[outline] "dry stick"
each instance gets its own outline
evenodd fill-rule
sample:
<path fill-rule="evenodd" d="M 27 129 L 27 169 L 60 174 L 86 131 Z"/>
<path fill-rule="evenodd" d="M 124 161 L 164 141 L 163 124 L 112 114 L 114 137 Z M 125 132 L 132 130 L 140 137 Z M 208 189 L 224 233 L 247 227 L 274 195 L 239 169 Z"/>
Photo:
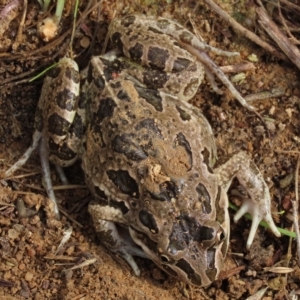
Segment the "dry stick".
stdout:
<path fill-rule="evenodd" d="M 284 5 L 285 3 L 285 8 L 289 7 L 294 9 L 300 11 L 300 7 L 296 5 L 289 1 L 285 0 L 280 0 L 280 3 L 281 1 Z"/>
<path fill-rule="evenodd" d="M 300 41 L 296 39 L 294 35 L 293 35 L 289 29 L 285 20 L 282 14 L 280 2 L 278 0 L 278 10 L 280 19 L 287 33 L 292 41 L 295 45 L 299 45 L 300 43 Z"/>
<path fill-rule="evenodd" d="M 28 1 L 26 0 L 24 0 L 23 4 L 24 8 L 23 9 L 23 13 L 21 21 L 19 25 L 19 26 L 16 38 L 12 46 L 12 49 L 15 51 L 18 47 L 19 46 L 22 34 L 24 25 L 27 12 L 27 7 Z"/>
<path fill-rule="evenodd" d="M 204 0 L 205 3 L 225 20 L 235 29 L 252 41 L 260 46 L 273 55 L 284 61 L 288 61 L 287 57 L 283 54 L 278 51 L 272 46 L 261 39 L 259 37 L 249 30 L 245 28 L 237 22 L 232 18 L 224 11 L 217 5 L 211 0 Z"/>
<path fill-rule="evenodd" d="M 232 65 L 222 66 L 218 67 L 225 73 L 237 73 L 251 70 L 255 70 L 256 68 L 254 64 L 252 63 L 242 63 L 240 64 Z"/>
<path fill-rule="evenodd" d="M 260 19 L 259 22 L 264 29 L 269 35 L 278 45 L 281 49 L 294 64 L 300 69 L 300 52 L 298 48 L 293 44 L 291 43 L 287 37 L 277 26 L 269 17 L 264 11 L 262 8 L 257 8 L 256 11 Z"/>
<path fill-rule="evenodd" d="M 299 222 L 298 211 L 299 205 L 298 186 L 298 181 L 299 175 L 298 177 L 299 171 L 300 159 L 300 155 L 298 155 L 298 157 L 295 175 L 295 200 L 292 200 L 293 215 L 293 219 L 295 230 L 297 243 L 298 259 L 298 263 L 300 260 L 300 239 Z"/>

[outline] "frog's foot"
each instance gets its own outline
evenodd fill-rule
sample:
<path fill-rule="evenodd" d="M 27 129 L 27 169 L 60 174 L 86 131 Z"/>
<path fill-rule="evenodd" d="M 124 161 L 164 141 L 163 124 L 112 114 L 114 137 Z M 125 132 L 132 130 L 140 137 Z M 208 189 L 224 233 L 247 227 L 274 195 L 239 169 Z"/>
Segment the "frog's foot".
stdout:
<path fill-rule="evenodd" d="M 267 202 L 255 203 L 251 200 L 253 199 L 248 198 L 244 198 L 243 204 L 234 216 L 234 222 L 237 222 L 245 213 L 249 213 L 252 217 L 252 222 L 246 246 L 248 250 L 249 249 L 252 243 L 257 229 L 259 225 L 259 224 L 262 220 L 266 222 L 273 233 L 278 237 L 282 236 L 281 235 L 276 226 L 272 218 L 271 214 L 270 209 L 266 203 Z"/>
<path fill-rule="evenodd" d="M 247 242 L 247 248 L 249 249 L 253 241 L 259 222 L 263 220 L 266 221 L 270 228 L 277 237 L 281 236 L 271 216 L 271 200 L 268 186 L 264 180 L 262 175 L 257 167 L 245 152 L 240 152 L 233 155 L 223 164 L 214 169 L 215 174 L 217 175 L 220 183 L 227 192 L 234 177 L 237 177 L 240 183 L 247 191 L 250 197 L 245 199 L 241 207 L 234 217 L 234 221 L 237 221 L 247 212 L 251 214 L 253 219 Z"/>
<path fill-rule="evenodd" d="M 109 221 L 99 220 L 94 220 L 94 226 L 98 236 L 101 242 L 112 252 L 118 254 L 124 258 L 133 270 L 136 276 L 140 276 L 140 270 L 133 257 L 134 256 L 139 256 L 145 258 L 149 258 L 142 250 L 138 248 L 129 235 L 127 230 L 126 237 L 124 236 L 125 230 L 117 230 L 120 229 L 116 227 L 115 223 Z M 94 218 L 93 213 L 90 212 Z"/>

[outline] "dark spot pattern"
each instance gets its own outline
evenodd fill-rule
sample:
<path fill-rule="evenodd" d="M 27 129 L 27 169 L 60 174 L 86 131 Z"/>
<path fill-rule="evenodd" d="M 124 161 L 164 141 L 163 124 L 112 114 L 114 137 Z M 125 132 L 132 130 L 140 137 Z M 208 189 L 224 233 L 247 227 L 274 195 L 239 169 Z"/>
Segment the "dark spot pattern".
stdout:
<path fill-rule="evenodd" d="M 116 32 L 112 34 L 111 38 L 112 42 L 117 48 L 123 52 L 123 45 L 122 38 L 122 34 L 118 32 Z"/>
<path fill-rule="evenodd" d="M 142 44 L 140 43 L 136 43 L 134 46 L 129 48 L 128 51 L 131 59 L 132 59 L 137 62 L 140 62 L 143 55 L 144 48 Z"/>
<path fill-rule="evenodd" d="M 136 131 L 139 131 L 143 129 L 147 130 L 147 132 L 151 132 L 152 133 L 156 136 L 160 138 L 162 138 L 162 136 L 161 132 L 159 128 L 154 120 L 155 119 L 148 118 L 146 119 L 145 119 L 140 122 L 134 127 Z"/>
<path fill-rule="evenodd" d="M 159 187 L 160 191 L 158 193 L 154 193 L 149 191 L 148 192 L 151 196 L 154 199 L 152 200 L 166 201 L 170 202 L 172 198 L 176 198 L 177 196 L 178 189 L 176 185 L 173 181 L 167 181 L 159 185 Z"/>
<path fill-rule="evenodd" d="M 66 119 L 62 117 L 58 114 L 56 113 L 54 113 L 50 115 L 48 119 L 48 129 L 49 133 L 54 134 L 60 136 L 66 135 L 69 130 L 71 123 L 66 120 Z"/>
<path fill-rule="evenodd" d="M 151 213 L 150 213 L 146 210 L 142 209 L 139 213 L 139 218 L 142 224 L 149 229 L 152 233 L 156 233 L 157 234 L 159 232 L 158 227 L 156 223 L 155 219 Z"/>
<path fill-rule="evenodd" d="M 79 72 L 75 69 L 71 67 L 67 67 L 65 71 L 65 76 L 72 81 L 77 84 L 80 82 L 80 77 Z"/>
<path fill-rule="evenodd" d="M 212 210 L 211 203 L 211 201 L 210 196 L 206 188 L 203 184 L 199 183 L 196 188 L 196 190 L 198 194 L 198 199 L 200 202 L 202 206 L 202 212 L 205 214 L 210 214 Z"/>
<path fill-rule="evenodd" d="M 158 47 L 149 47 L 148 53 L 147 54 L 147 58 L 149 62 L 149 65 L 151 68 L 155 68 L 160 70 L 164 70 L 166 61 L 168 60 L 170 56 L 169 51 Z"/>
<path fill-rule="evenodd" d="M 150 89 L 156 89 L 163 88 L 169 78 L 169 75 L 165 72 L 158 70 L 147 69 L 143 74 L 143 83 Z"/>
<path fill-rule="evenodd" d="M 121 88 L 121 82 L 119 81 L 114 81 L 116 82 L 111 82 L 110 86 L 114 89 L 116 89 L 116 90 L 120 88 Z"/>
<path fill-rule="evenodd" d="M 117 96 L 120 100 L 128 102 L 132 101 L 131 100 L 131 99 L 126 91 L 122 90 L 118 92 Z"/>
<path fill-rule="evenodd" d="M 55 101 L 57 105 L 61 108 L 66 110 L 69 111 L 69 112 L 74 110 L 76 102 L 78 102 L 78 95 L 76 95 L 68 89 L 66 88 L 65 88 L 61 91 L 60 91 L 56 94 Z"/>
<path fill-rule="evenodd" d="M 174 72 L 180 72 L 186 70 L 189 66 L 191 62 L 189 62 L 191 61 L 185 58 L 177 58 L 174 62 L 172 70 Z"/>
<path fill-rule="evenodd" d="M 116 135 L 114 139 L 112 141 L 112 149 L 117 152 L 123 154 L 130 160 L 136 161 L 140 161 L 145 159 L 149 156 L 147 154 L 136 141 L 136 138 L 134 134 L 123 134 L 119 135 Z"/>
<path fill-rule="evenodd" d="M 215 235 L 214 228 L 209 227 L 201 225 L 197 219 L 189 216 L 185 214 L 181 214 L 181 216 L 177 218 L 179 220 L 173 223 L 172 231 L 169 237 L 169 244 L 168 248 L 171 254 L 175 254 L 179 251 L 186 249 L 193 240 L 201 244 L 207 241 L 215 241 Z"/>
<path fill-rule="evenodd" d="M 191 119 L 191 115 L 184 110 L 178 106 L 176 106 L 176 108 L 180 115 L 180 118 L 184 121 L 190 121 Z"/>
<path fill-rule="evenodd" d="M 109 118 L 113 115 L 114 111 L 114 108 L 118 106 L 112 98 L 104 98 L 106 99 L 101 99 L 101 101 L 97 112 L 95 113 L 94 118 L 95 122 L 101 124 L 102 122 L 105 118 Z"/>
<path fill-rule="evenodd" d="M 119 189 L 122 193 L 129 195 L 135 198 L 139 198 L 139 193 L 138 186 L 135 180 L 130 176 L 128 171 L 122 170 L 114 171 L 116 170 L 108 170 L 106 173 L 109 178 Z"/>
<path fill-rule="evenodd" d="M 210 165 L 210 158 L 211 154 L 209 150 L 205 147 L 203 151 L 201 153 L 203 157 L 203 160 L 207 167 L 209 172 L 212 174 L 213 174 L 213 171 Z"/>
<path fill-rule="evenodd" d="M 174 146 L 177 147 L 177 145 L 182 146 L 185 150 L 188 155 L 189 159 L 189 166 L 188 170 L 190 170 L 192 166 L 193 162 L 193 156 L 191 148 L 189 143 L 187 139 L 186 139 L 184 134 L 180 132 L 180 133 L 177 134 L 175 139 L 174 142 Z"/>
<path fill-rule="evenodd" d="M 85 124 L 82 122 L 82 118 L 76 113 L 72 124 L 70 128 L 70 134 L 75 136 L 79 139 L 81 139 L 83 136 L 85 132 L 86 128 Z"/>
<path fill-rule="evenodd" d="M 135 87 L 140 97 L 144 99 L 157 110 L 157 111 L 162 112 L 163 108 L 162 101 L 162 99 L 158 91 L 150 89 L 145 88 L 135 85 Z"/>
<path fill-rule="evenodd" d="M 62 70 L 61 66 L 57 66 L 53 68 L 47 73 L 47 77 L 53 78 L 55 79 L 59 77 L 59 75 L 62 71 Z"/>
<path fill-rule="evenodd" d="M 65 143 L 65 142 L 61 145 L 56 144 L 52 138 L 51 139 L 50 137 L 48 142 L 50 155 L 54 155 L 55 156 L 61 160 L 66 162 L 66 165 L 69 160 L 73 160 L 77 155 L 78 154 L 68 147 L 67 143 Z"/>

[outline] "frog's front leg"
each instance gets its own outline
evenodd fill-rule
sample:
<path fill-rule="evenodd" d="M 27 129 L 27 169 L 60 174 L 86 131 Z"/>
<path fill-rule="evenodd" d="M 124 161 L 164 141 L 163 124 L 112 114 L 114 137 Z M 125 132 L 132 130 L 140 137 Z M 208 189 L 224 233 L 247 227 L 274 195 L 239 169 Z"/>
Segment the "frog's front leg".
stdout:
<path fill-rule="evenodd" d="M 93 200 L 89 205 L 89 212 L 92 217 L 95 230 L 100 241 L 112 252 L 118 254 L 124 258 L 133 270 L 136 276 L 140 276 L 140 270 L 133 257 L 134 256 L 138 256 L 144 258 L 149 258 L 134 242 L 129 234 L 128 229 L 118 226 L 112 221 L 102 220 L 105 216 L 109 215 L 109 219 L 110 218 L 115 215 L 119 215 L 119 212 L 114 213 L 113 211 L 119 211 L 118 210 L 108 205 L 103 206 L 98 204 L 97 200 Z M 119 217 L 116 217 L 116 220 L 120 222 Z"/>
<path fill-rule="evenodd" d="M 247 242 L 247 248 L 249 249 L 252 243 L 258 226 L 261 220 L 266 221 L 270 228 L 276 236 L 280 237 L 281 236 L 272 218 L 270 205 L 271 203 L 269 189 L 258 168 L 245 152 L 240 152 L 235 154 L 225 163 L 217 167 L 214 172 L 218 177 L 220 183 L 227 192 L 233 179 L 236 176 L 240 183 L 247 191 L 250 197 L 245 199 L 242 205 L 234 217 L 234 221 L 236 222 L 247 212 L 251 214 L 253 219 Z"/>

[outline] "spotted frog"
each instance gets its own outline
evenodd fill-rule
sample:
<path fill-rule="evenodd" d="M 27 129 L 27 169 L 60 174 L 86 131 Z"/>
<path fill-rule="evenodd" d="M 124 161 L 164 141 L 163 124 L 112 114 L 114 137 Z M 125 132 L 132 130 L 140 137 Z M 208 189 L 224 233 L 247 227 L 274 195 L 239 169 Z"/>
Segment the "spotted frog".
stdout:
<path fill-rule="evenodd" d="M 213 69 L 211 60 L 200 63 L 194 52 L 200 53 L 203 60 L 205 50 L 220 51 L 201 43 L 193 34 L 174 21 L 138 15 L 130 15 L 113 21 L 110 27 L 110 39 L 118 49 L 99 57 L 93 57 L 89 65 L 79 76 L 78 67 L 71 59 L 64 58 L 45 80 L 36 115 L 33 143 L 20 160 L 6 172 L 7 177 L 24 163 L 35 148 L 39 147 L 48 196 L 55 201 L 49 170 L 49 160 L 58 166 L 61 175 L 61 166 L 71 165 L 79 157 L 82 162 L 86 183 L 94 198 L 88 208 L 101 242 L 113 252 L 123 256 L 138 276 L 141 272 L 132 256 L 140 256 L 150 259 L 167 273 L 187 283 L 205 287 L 217 278 L 227 252 L 229 237 L 228 197 L 226 193 L 234 176 L 244 186 L 249 195 L 233 219 L 238 221 L 244 213 L 249 212 L 253 219 L 246 247 L 251 245 L 259 222 L 264 219 L 276 236 L 280 236 L 271 216 L 269 189 L 257 167 L 244 151 L 231 155 L 225 163 L 216 165 L 216 147 L 212 130 L 207 120 L 198 108 L 188 103 L 197 91 L 205 73 Z M 238 100 L 250 110 L 254 109 L 237 96 Z M 212 72 L 222 74 L 218 69 Z M 51 91 L 57 91 L 54 98 Z M 79 83 L 82 89 L 79 95 Z"/>

